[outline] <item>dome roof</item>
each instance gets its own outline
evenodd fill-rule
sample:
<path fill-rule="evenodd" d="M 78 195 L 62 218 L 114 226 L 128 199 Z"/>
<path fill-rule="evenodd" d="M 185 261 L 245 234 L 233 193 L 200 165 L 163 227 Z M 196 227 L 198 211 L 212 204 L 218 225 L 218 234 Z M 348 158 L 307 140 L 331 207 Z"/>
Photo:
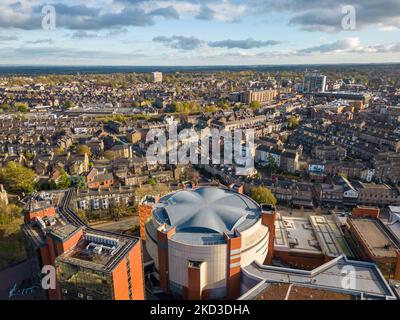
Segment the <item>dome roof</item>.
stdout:
<path fill-rule="evenodd" d="M 259 218 L 261 211 L 259 205 L 249 198 L 241 194 L 225 189 L 213 187 L 201 187 L 196 189 L 179 191 L 163 197 L 154 212 L 156 219 L 171 226 L 175 226 L 177 232 L 194 233 L 217 233 L 230 232 L 250 222 L 253 223 Z"/>

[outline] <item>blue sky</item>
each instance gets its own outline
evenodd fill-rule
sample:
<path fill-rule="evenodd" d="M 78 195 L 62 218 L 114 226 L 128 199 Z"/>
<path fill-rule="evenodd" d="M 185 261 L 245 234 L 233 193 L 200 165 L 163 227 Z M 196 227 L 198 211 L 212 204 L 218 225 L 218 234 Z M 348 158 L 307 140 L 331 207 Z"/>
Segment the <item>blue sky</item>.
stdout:
<path fill-rule="evenodd" d="M 70 0 L 0 0 L 0 64 L 95 65 L 213 65 L 230 64 L 234 65 L 273 64 L 362 63 L 400 62 L 400 0 L 281 0 Z M 42 9 L 45 4 L 55 7 L 55 30 L 45 30 L 42 26 Z M 344 5 L 352 5 L 355 10 L 355 30 L 343 30 L 342 19 L 347 16 L 342 11 Z"/>

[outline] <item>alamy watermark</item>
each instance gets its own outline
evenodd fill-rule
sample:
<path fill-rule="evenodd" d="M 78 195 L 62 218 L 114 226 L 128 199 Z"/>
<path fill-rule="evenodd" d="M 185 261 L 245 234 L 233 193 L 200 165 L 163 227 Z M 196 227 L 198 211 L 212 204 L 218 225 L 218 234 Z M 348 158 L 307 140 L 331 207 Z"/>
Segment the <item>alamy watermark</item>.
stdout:
<path fill-rule="evenodd" d="M 42 26 L 43 30 L 47 31 L 51 31 L 56 30 L 56 10 L 54 6 L 50 5 L 44 5 L 42 9 L 43 18 L 42 19 Z"/>
<path fill-rule="evenodd" d="M 344 15 L 341 22 L 343 31 L 344 30 L 355 30 L 357 25 L 356 13 L 356 9 L 355 6 L 351 5 L 344 5 L 346 6 L 342 6 L 342 14 Z"/>
<path fill-rule="evenodd" d="M 341 273 L 343 277 L 341 283 L 342 288 L 346 290 L 356 289 L 356 270 L 353 266 L 349 265 L 345 265 L 341 270 Z"/>
<path fill-rule="evenodd" d="M 177 125 L 173 124 L 168 127 L 168 130 L 156 129 L 150 129 L 146 137 L 146 144 L 149 144 L 146 154 L 146 159 L 149 164 L 171 164 L 214 165 L 235 165 L 237 175 L 248 175 L 249 171 L 254 170 L 254 129 L 245 130 L 237 129 L 232 131 L 228 130 L 221 130 L 214 128 L 207 128 L 198 132 L 192 129 L 183 129 L 178 133 Z"/>

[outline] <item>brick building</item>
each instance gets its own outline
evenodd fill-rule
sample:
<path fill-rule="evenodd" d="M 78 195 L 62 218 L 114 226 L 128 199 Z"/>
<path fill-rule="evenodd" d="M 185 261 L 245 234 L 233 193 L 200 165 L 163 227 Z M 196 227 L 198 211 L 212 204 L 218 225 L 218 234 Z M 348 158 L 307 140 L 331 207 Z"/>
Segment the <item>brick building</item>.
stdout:
<path fill-rule="evenodd" d="M 71 197 L 71 189 L 60 196 L 60 206 L 51 208 L 46 208 L 33 213 L 27 210 L 22 230 L 26 241 L 27 254 L 32 273 L 33 280 L 37 287 L 42 288 L 38 293 L 41 298 L 55 300 L 144 300 L 144 284 L 141 239 L 97 230 L 90 228 L 73 212 L 68 208 Z M 44 290 L 41 285 L 43 275 L 42 270 L 43 266 L 54 266 L 56 271 L 56 289 Z"/>

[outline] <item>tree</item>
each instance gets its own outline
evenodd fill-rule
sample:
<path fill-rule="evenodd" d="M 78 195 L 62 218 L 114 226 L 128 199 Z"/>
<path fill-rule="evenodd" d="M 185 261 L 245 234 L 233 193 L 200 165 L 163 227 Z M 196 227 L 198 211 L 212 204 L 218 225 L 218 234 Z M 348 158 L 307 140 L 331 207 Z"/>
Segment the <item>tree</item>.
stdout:
<path fill-rule="evenodd" d="M 15 219 L 15 218 L 20 217 L 22 212 L 22 208 L 16 205 L 12 204 L 7 205 L 3 204 L 0 204 L 0 225 L 3 224 L 7 224 Z"/>
<path fill-rule="evenodd" d="M 117 204 L 113 205 L 110 209 L 110 213 L 113 219 L 118 220 L 122 217 L 128 215 L 129 213 L 129 209 L 126 205 L 121 203 L 122 204 Z"/>
<path fill-rule="evenodd" d="M 64 149 L 60 147 L 57 147 L 53 149 L 54 154 L 56 155 L 60 155 L 64 154 L 65 150 Z"/>
<path fill-rule="evenodd" d="M 25 167 L 19 163 L 13 162 L 9 162 L 6 167 L 0 169 L 0 182 L 4 185 L 6 189 L 12 192 L 23 193 L 32 193 L 35 188 L 35 183 L 36 175 L 34 171 Z"/>
<path fill-rule="evenodd" d="M 72 178 L 71 176 L 72 185 L 75 187 L 82 189 L 86 189 L 87 187 L 87 185 L 86 178 L 82 176 L 73 176 Z"/>
<path fill-rule="evenodd" d="M 109 160 L 114 160 L 114 152 L 110 150 L 108 150 L 104 152 L 104 157 Z"/>
<path fill-rule="evenodd" d="M 275 157 L 274 157 L 270 154 L 268 154 L 268 162 L 267 169 L 269 176 L 270 176 L 277 171 L 278 167 L 277 163 L 276 162 Z"/>
<path fill-rule="evenodd" d="M 15 107 L 18 112 L 25 113 L 29 111 L 29 108 L 27 103 L 23 103 L 19 102 L 17 103 L 15 103 Z"/>
<path fill-rule="evenodd" d="M 66 100 L 64 103 L 64 107 L 67 109 L 71 109 L 75 107 L 75 103 L 74 102 L 70 100 Z"/>
<path fill-rule="evenodd" d="M 48 180 L 46 183 L 44 183 L 39 186 L 39 190 L 57 190 L 58 188 L 58 187 L 56 183 L 53 179 Z"/>
<path fill-rule="evenodd" d="M 300 121 L 299 117 L 293 116 L 291 116 L 288 120 L 288 126 L 290 129 L 294 129 L 298 127 L 300 123 Z"/>
<path fill-rule="evenodd" d="M 276 205 L 277 201 L 276 197 L 273 194 L 271 190 L 265 187 L 261 186 L 257 187 L 254 187 L 251 191 L 251 198 L 259 204 L 265 204 Z"/>
<path fill-rule="evenodd" d="M 251 102 L 250 107 L 253 111 L 256 111 L 260 109 L 261 107 L 261 106 L 260 102 L 256 101 L 252 101 L 254 102 Z"/>
<path fill-rule="evenodd" d="M 77 213 L 78 217 L 80 217 L 83 221 L 87 222 L 87 215 L 85 211 L 80 209 L 78 209 L 76 213 Z"/>
<path fill-rule="evenodd" d="M 207 112 L 214 113 L 218 110 L 217 109 L 216 107 L 212 105 L 209 105 L 204 108 L 204 112 Z"/>
<path fill-rule="evenodd" d="M 71 187 L 72 183 L 70 178 L 68 174 L 67 174 L 62 168 L 60 177 L 59 177 L 57 185 L 59 189 L 67 189 Z"/>
<path fill-rule="evenodd" d="M 91 154 L 91 150 L 89 146 L 85 145 L 80 145 L 77 149 L 77 153 L 80 155 L 82 155 L 87 154 L 90 158 Z"/>
<path fill-rule="evenodd" d="M 149 178 L 146 183 L 147 184 L 152 185 L 156 185 L 157 183 L 156 179 L 154 178 Z"/>

